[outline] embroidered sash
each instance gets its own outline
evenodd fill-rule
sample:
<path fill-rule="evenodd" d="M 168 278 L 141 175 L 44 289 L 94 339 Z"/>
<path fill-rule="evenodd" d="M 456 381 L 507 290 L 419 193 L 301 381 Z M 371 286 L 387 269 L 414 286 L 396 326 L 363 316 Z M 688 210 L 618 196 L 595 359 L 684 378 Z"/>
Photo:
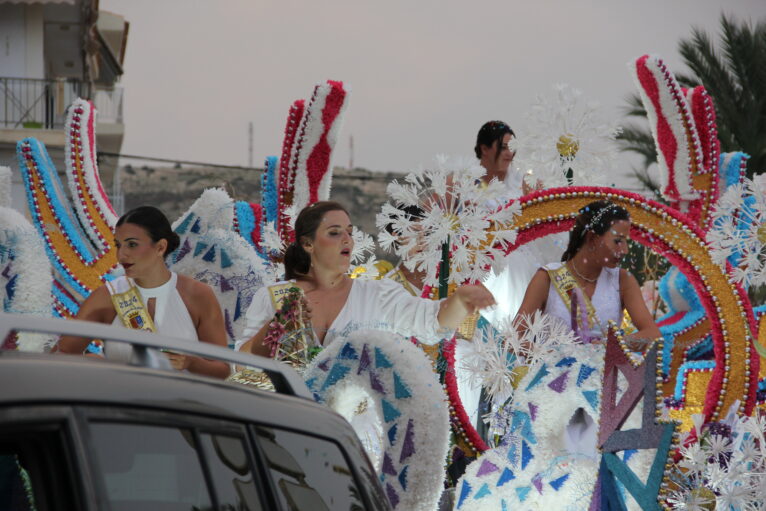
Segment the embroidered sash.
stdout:
<path fill-rule="evenodd" d="M 591 301 L 576 279 L 570 272 L 564 263 L 559 268 L 551 270 L 546 270 L 554 287 L 565 305 L 571 311 L 571 327 L 573 331 L 581 337 L 582 342 L 590 342 L 590 337 L 587 333 L 600 323 L 599 322 L 595 309 Z"/>
<path fill-rule="evenodd" d="M 140 293 L 133 280 L 123 276 L 106 283 L 110 293 L 112 302 L 118 317 L 126 328 L 158 332 L 151 317 L 143 302 Z"/>

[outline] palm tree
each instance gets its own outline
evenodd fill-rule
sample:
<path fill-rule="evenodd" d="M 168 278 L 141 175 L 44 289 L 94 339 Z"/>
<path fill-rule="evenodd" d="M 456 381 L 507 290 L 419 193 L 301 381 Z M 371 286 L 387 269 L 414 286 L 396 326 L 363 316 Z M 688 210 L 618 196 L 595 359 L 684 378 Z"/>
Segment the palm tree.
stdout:
<path fill-rule="evenodd" d="M 691 38 L 680 40 L 679 51 L 690 72 L 675 75 L 682 87 L 704 86 L 712 98 L 716 109 L 718 132 L 722 151 L 742 151 L 750 155 L 747 172 L 748 177 L 766 170 L 766 18 L 754 26 L 748 22 L 738 22 L 722 13 L 719 47 L 715 45 L 709 36 L 699 28 L 693 28 Z M 644 168 L 634 170 L 635 177 L 648 189 L 657 193 L 660 186 L 651 179 L 647 171 L 648 167 L 657 160 L 656 146 L 648 128 L 634 123 L 625 127 L 619 139 L 622 150 L 637 153 L 643 157 Z M 626 100 L 625 115 L 646 119 L 646 112 L 638 94 L 631 94 Z"/>

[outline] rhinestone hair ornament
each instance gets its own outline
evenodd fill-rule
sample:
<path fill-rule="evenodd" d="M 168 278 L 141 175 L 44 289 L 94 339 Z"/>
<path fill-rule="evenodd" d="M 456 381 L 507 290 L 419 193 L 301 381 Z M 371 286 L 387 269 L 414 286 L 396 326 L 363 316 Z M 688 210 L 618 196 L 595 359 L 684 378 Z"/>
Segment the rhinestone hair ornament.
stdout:
<path fill-rule="evenodd" d="M 589 230 L 594 232 L 594 227 L 598 225 L 601 220 L 601 218 L 605 215 L 607 211 L 616 209 L 620 207 L 615 204 L 611 203 L 599 210 L 589 222 L 585 226 L 582 232 L 583 237 Z"/>

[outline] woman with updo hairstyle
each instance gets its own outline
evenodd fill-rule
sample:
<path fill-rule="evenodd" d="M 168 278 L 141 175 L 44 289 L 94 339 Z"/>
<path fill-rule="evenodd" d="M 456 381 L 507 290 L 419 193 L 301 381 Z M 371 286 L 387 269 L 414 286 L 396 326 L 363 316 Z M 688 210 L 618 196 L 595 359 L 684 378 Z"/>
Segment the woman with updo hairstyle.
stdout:
<path fill-rule="evenodd" d="M 569 242 L 560 262 L 546 265 L 538 270 L 529 285 L 516 318 L 517 326 L 521 316 L 529 316 L 538 310 L 558 318 L 569 325 L 583 343 L 600 342 L 606 338 L 609 320 L 618 325 L 622 324 L 623 310 L 627 311 L 637 331 L 626 337 L 627 344 L 637 348 L 646 344 L 638 340 L 653 340 L 660 337 L 660 332 L 646 306 L 637 279 L 626 270 L 619 267 L 620 262 L 627 253 L 631 225 L 629 213 L 622 207 L 606 200 L 591 202 L 581 210 L 569 235 Z"/>
<path fill-rule="evenodd" d="M 119 264 L 123 267 L 125 274 L 97 288 L 82 304 L 75 318 L 78 319 L 153 331 L 190 342 L 205 342 L 225 347 L 227 340 L 221 308 L 212 290 L 208 285 L 169 270 L 165 261 L 167 255 L 177 249 L 180 241 L 165 215 L 156 207 L 142 206 L 125 213 L 116 223 L 114 239 Z M 166 355 L 175 369 L 226 379 L 230 371 L 227 363 L 176 353 L 167 352 Z M 91 339 L 62 335 L 56 350 L 64 353 L 83 354 Z M 138 310 L 118 310 L 120 301 L 117 297 L 136 292 L 142 301 Z M 129 356 L 129 346 L 124 343 L 108 342 L 105 348 L 108 358 L 121 358 Z"/>
<path fill-rule="evenodd" d="M 285 335 L 300 328 L 310 332 L 310 342 L 316 346 L 326 346 L 339 336 L 354 330 L 369 329 L 392 331 L 407 338 L 415 335 L 422 343 L 436 344 L 451 330 L 455 330 L 467 314 L 494 304 L 493 296 L 481 285 L 460 286 L 450 298 L 437 301 L 412 296 L 399 284 L 389 279 L 375 280 L 350 279 L 349 273 L 351 254 L 353 249 L 352 224 L 346 209 L 339 202 L 321 201 L 308 206 L 301 211 L 295 222 L 295 241 L 286 249 L 284 261 L 287 280 L 257 291 L 247 311 L 247 324 L 243 336 L 237 343 L 237 349 L 259 355 L 271 356 L 271 347 L 264 344 L 264 339 L 271 338 L 270 328 L 286 329 Z M 303 311 L 295 314 L 299 318 L 285 325 L 283 310 L 276 307 L 286 290 L 296 287 L 300 290 L 301 299 L 294 304 Z"/>

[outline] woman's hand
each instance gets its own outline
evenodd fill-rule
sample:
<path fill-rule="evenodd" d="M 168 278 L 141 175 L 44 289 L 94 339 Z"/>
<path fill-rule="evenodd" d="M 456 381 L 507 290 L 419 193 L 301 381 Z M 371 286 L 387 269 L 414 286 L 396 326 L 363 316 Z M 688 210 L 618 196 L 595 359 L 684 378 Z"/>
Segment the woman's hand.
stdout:
<path fill-rule="evenodd" d="M 482 284 L 460 286 L 453 295 L 444 300 L 441 304 L 438 316 L 439 327 L 455 330 L 458 326 L 467 315 L 488 307 L 495 305 L 495 299 L 489 290 Z"/>
<path fill-rule="evenodd" d="M 175 352 L 166 351 L 164 352 L 166 356 L 169 360 L 171 365 L 175 370 L 182 371 L 188 369 L 191 363 L 191 358 L 190 356 Z"/>
<path fill-rule="evenodd" d="M 456 290 L 455 294 L 467 311 L 469 315 L 479 310 L 496 305 L 494 297 L 488 289 L 482 284 L 468 285 L 461 286 Z"/>

